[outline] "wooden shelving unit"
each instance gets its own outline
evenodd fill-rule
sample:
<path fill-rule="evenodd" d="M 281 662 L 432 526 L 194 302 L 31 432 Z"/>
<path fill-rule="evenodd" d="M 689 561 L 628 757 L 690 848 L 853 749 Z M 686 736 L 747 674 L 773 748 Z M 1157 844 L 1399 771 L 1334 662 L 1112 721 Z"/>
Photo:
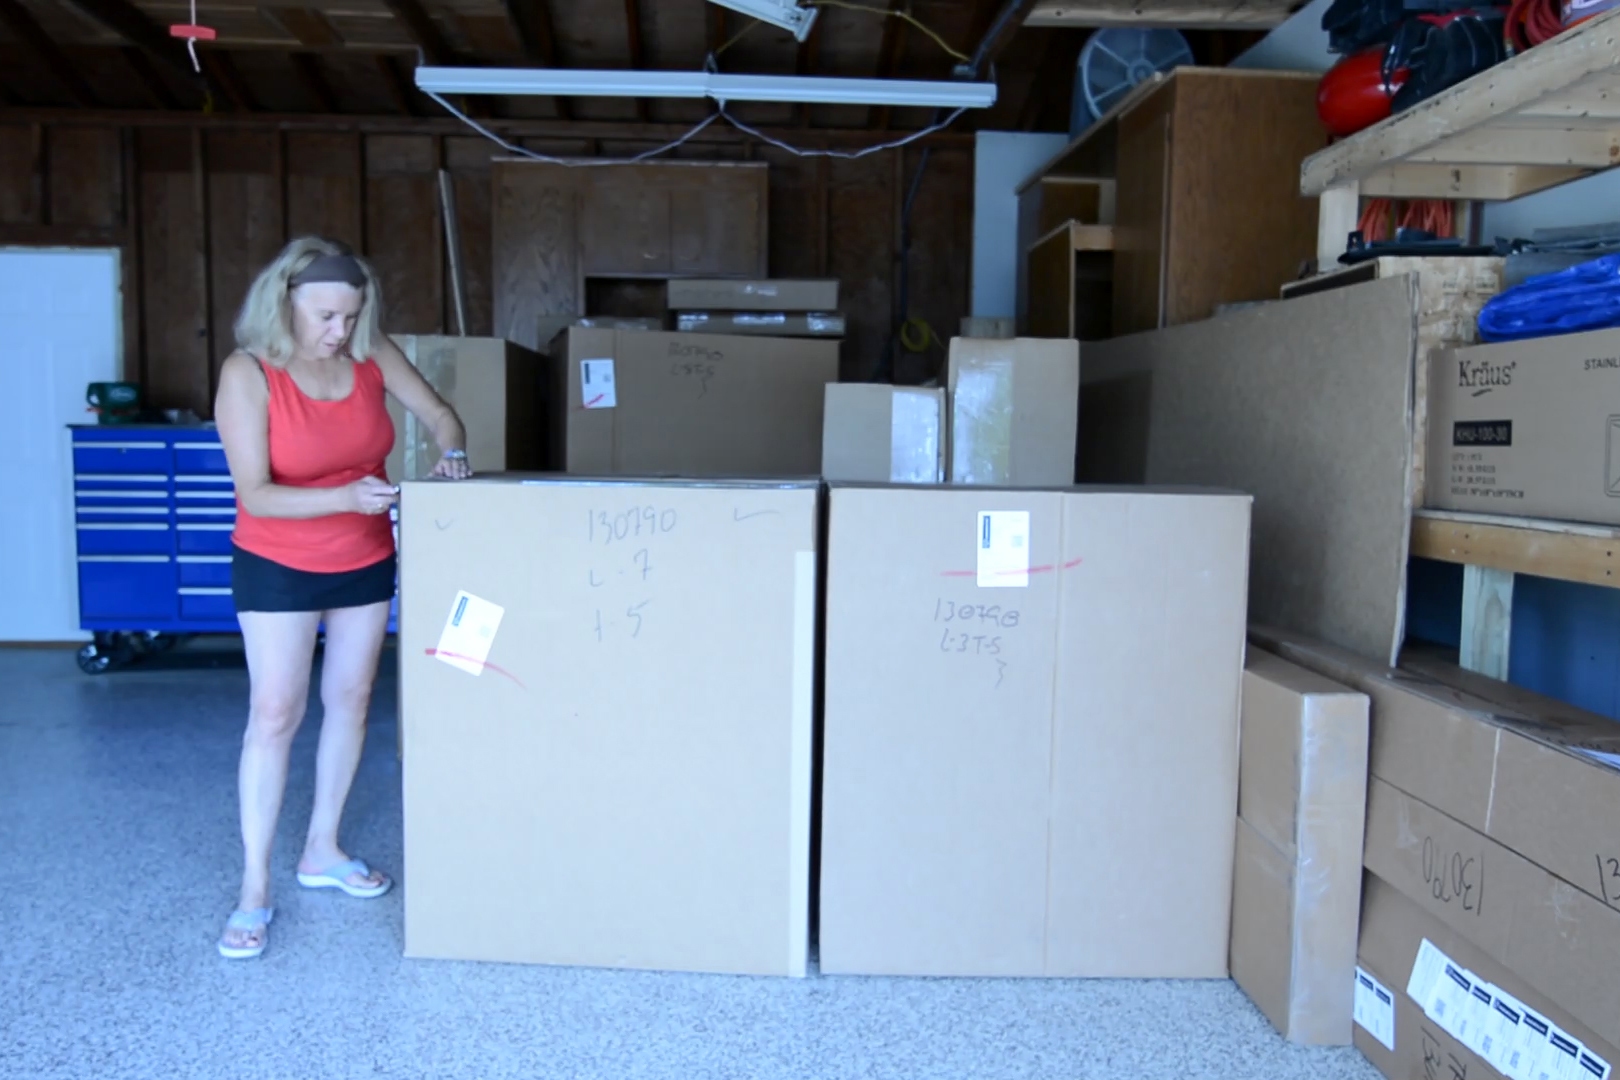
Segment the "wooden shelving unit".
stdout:
<path fill-rule="evenodd" d="M 1301 193 L 1319 197 L 1318 262 L 1326 266 L 1344 252 L 1348 234 L 1356 228 L 1360 197 L 1422 198 L 1501 201 L 1565 183 L 1620 164 L 1620 12 L 1619 8 L 1596 17 L 1418 105 L 1307 158 L 1301 168 Z"/>
<path fill-rule="evenodd" d="M 1462 608 L 1461 667 L 1500 679 L 1506 680 L 1511 639 L 1514 576 L 1521 573 L 1573 582 L 1620 588 L 1620 528 L 1554 521 L 1427 510 L 1413 512 L 1411 555 L 1464 566 L 1464 591 Z"/>

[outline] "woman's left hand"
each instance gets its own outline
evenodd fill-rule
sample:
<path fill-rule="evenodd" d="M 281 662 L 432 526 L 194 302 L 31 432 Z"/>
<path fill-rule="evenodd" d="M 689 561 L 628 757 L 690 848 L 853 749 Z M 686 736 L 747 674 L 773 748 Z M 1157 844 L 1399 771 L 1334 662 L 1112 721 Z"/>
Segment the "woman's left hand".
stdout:
<path fill-rule="evenodd" d="M 447 454 L 441 458 L 432 471 L 431 476 L 437 478 L 453 480 L 460 480 L 469 478 L 473 474 L 470 465 L 465 453 L 452 455 Z"/>

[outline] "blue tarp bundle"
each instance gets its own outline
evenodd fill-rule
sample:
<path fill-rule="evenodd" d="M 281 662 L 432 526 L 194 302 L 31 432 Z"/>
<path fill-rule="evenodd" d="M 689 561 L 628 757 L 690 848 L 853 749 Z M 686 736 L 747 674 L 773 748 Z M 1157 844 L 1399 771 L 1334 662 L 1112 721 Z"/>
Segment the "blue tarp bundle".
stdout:
<path fill-rule="evenodd" d="M 1611 254 L 1550 274 L 1530 278 L 1486 302 L 1477 320 L 1481 339 L 1490 342 L 1551 336 L 1620 327 L 1620 254 Z"/>

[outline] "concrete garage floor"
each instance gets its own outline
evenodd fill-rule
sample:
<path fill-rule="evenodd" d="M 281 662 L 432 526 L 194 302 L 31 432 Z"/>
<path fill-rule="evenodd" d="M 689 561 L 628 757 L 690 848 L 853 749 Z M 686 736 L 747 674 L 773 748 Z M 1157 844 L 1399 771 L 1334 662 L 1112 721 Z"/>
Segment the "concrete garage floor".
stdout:
<path fill-rule="evenodd" d="M 195 1077 L 285 1080 L 304 1077 L 539 1078 L 930 1078 L 1103 1080 L 1373 1078 L 1378 1074 L 1353 1050 L 1307 1051 L 1285 1045 L 1231 983 L 848 979 L 762 980 L 404 961 L 401 894 L 368 903 L 331 895 L 301 895 L 291 876 L 309 805 L 315 725 L 299 735 L 277 863 L 282 883 L 270 950 L 259 962 L 223 962 L 212 947 L 234 898 L 238 860 L 233 779 L 247 684 L 239 652 L 183 650 L 161 667 L 84 677 L 66 650 L 0 650 L 0 1077 Z M 345 841 L 354 853 L 401 874 L 401 814 L 391 671 L 380 680 L 370 745 L 350 805 Z"/>

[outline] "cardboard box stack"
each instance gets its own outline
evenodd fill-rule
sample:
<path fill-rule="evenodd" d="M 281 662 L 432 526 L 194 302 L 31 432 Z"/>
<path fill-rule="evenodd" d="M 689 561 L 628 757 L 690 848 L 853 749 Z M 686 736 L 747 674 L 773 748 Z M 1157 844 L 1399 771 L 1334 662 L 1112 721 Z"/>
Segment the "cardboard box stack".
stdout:
<path fill-rule="evenodd" d="M 1306 1045 L 1347 1045 L 1351 1042 L 1353 977 L 1355 969 L 1367 776 L 1368 697 L 1271 654 L 1251 648 L 1244 675 L 1238 817 L 1230 963 L 1232 976 L 1284 1037 Z"/>
<path fill-rule="evenodd" d="M 467 430 L 469 459 L 479 471 L 528 470 L 542 468 L 547 457 L 542 422 L 545 379 L 544 357 L 504 339 L 429 335 L 395 335 L 396 344 L 436 391 L 457 410 Z M 442 454 L 431 432 L 391 396 L 386 400 L 395 430 L 395 446 L 387 460 L 387 475 L 394 481 L 426 478 Z"/>
<path fill-rule="evenodd" d="M 1367 874 L 1360 931 L 1355 1043 L 1392 1079 L 1424 1075 L 1426 1062 L 1454 1061 L 1471 1076 L 1501 1074 L 1515 1080 L 1544 1077 L 1607 1077 L 1620 1054 L 1620 857 L 1613 824 L 1620 819 L 1620 728 L 1606 719 L 1430 661 L 1419 671 L 1389 671 L 1356 655 L 1268 630 L 1256 630 L 1255 640 L 1288 658 L 1367 694 L 1371 703 L 1370 784 L 1363 864 Z"/>
<path fill-rule="evenodd" d="M 816 484 L 495 479 L 405 484 L 402 497 L 401 690 L 405 729 L 406 949 L 407 956 L 802 976 L 808 941 L 812 719 L 816 614 L 818 490 Z"/>
<path fill-rule="evenodd" d="M 924 975 L 1226 977 L 1250 509 L 1247 495 L 1158 491 L 1010 490 L 833 485 L 829 498 L 822 771 L 820 957 L 823 972 Z"/>
<path fill-rule="evenodd" d="M 796 280 L 674 279 L 668 283 L 667 304 L 674 316 L 676 328 L 680 332 L 785 337 L 843 338 L 846 320 L 838 311 L 838 282 L 834 280 Z"/>
<path fill-rule="evenodd" d="M 1620 525 L 1620 329 L 1471 347 L 1435 354 L 1429 376 L 1429 461 L 1426 502 L 1435 508 Z"/>

